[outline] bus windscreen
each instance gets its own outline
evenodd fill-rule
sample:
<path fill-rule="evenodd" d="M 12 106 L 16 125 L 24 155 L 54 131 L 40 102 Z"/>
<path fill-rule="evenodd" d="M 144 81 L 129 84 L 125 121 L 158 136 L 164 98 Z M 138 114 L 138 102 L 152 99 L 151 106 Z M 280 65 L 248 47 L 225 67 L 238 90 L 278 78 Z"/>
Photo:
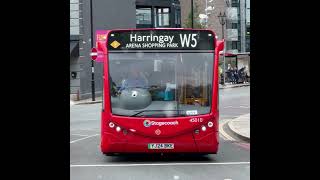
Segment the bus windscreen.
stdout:
<path fill-rule="evenodd" d="M 211 102 L 212 82 L 214 53 L 210 52 L 202 53 L 183 53 L 179 52 L 161 53 L 157 52 L 147 53 L 140 52 L 136 53 L 109 53 L 109 66 L 110 88 L 112 114 L 123 116 L 163 117 L 191 116 L 210 113 L 211 107 Z"/>

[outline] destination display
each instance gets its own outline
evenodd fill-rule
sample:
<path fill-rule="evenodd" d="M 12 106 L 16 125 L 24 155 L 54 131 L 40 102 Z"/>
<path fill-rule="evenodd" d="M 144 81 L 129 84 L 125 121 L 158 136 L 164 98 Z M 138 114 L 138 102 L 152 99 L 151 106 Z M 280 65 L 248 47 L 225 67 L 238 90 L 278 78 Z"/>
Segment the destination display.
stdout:
<path fill-rule="evenodd" d="M 139 30 L 134 30 L 132 31 L 117 31 L 109 33 L 108 42 L 108 46 L 109 50 L 214 50 L 214 35 L 212 32 L 205 30 Z"/>

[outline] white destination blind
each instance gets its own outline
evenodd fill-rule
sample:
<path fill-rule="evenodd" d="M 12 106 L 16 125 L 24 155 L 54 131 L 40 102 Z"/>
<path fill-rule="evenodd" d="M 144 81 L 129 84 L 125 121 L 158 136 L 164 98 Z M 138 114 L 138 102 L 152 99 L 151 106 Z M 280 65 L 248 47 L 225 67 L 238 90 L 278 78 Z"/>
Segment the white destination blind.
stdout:
<path fill-rule="evenodd" d="M 146 30 L 142 31 L 136 30 L 130 31 L 123 31 L 111 32 L 109 36 L 108 44 L 109 50 L 138 50 L 140 49 L 145 50 L 168 49 L 193 50 L 214 50 L 214 35 L 211 31 L 205 30 Z"/>

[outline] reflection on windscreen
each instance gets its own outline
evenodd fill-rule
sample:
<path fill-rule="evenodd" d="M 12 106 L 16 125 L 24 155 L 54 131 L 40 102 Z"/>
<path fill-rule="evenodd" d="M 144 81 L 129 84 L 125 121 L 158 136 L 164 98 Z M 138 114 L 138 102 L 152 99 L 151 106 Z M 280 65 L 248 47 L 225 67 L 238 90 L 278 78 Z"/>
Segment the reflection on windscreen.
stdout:
<path fill-rule="evenodd" d="M 187 116 L 193 115 L 206 114 L 210 112 L 211 102 L 212 81 L 213 57 L 213 53 L 109 53 L 109 66 L 111 94 L 112 113 L 116 115 L 129 116 L 160 117 Z"/>

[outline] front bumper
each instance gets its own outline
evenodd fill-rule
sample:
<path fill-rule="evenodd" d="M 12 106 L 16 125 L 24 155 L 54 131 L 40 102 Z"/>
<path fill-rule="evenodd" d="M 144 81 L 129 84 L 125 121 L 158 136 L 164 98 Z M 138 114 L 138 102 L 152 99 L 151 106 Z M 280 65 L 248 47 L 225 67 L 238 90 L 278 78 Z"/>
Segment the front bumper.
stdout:
<path fill-rule="evenodd" d="M 102 133 L 101 138 L 101 151 L 106 154 L 107 153 L 197 153 L 216 154 L 218 150 L 218 143 L 219 145 L 218 136 L 218 132 L 212 131 L 201 134 L 201 132 L 198 134 L 193 133 L 193 132 L 175 136 L 173 137 L 163 137 L 159 138 L 143 136 L 135 133 L 129 132 L 125 135 L 121 133 L 116 133 L 106 132 Z M 148 149 L 148 143 L 174 143 L 174 149 Z"/>

